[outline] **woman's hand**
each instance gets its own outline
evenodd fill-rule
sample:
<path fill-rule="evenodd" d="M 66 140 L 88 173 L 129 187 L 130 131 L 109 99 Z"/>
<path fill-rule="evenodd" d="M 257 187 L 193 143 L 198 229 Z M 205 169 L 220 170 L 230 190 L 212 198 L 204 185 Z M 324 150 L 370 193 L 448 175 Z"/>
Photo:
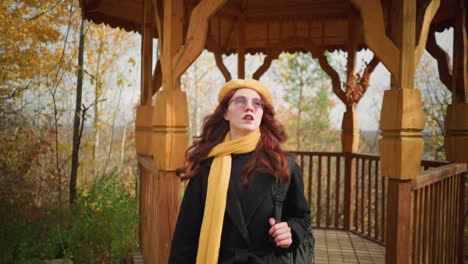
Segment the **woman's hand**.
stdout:
<path fill-rule="evenodd" d="M 269 231 L 269 234 L 273 237 L 277 247 L 288 248 L 292 243 L 292 237 L 291 228 L 289 227 L 287 222 L 281 222 L 276 224 L 276 222 L 274 218 L 270 218 L 269 223 L 271 227 Z"/>

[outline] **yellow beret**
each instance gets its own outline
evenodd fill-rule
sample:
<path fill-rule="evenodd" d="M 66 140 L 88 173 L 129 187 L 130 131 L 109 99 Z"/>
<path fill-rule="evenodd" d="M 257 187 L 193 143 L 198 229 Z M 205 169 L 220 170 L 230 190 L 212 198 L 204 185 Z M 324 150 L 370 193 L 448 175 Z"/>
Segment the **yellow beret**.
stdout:
<path fill-rule="evenodd" d="M 254 90 L 260 94 L 264 97 L 268 104 L 272 105 L 272 96 L 268 88 L 258 81 L 253 79 L 246 80 L 240 79 L 236 79 L 228 82 L 224 84 L 219 93 L 218 98 L 218 102 L 221 102 L 225 95 L 231 91 L 236 89 L 243 88 L 248 88 Z"/>

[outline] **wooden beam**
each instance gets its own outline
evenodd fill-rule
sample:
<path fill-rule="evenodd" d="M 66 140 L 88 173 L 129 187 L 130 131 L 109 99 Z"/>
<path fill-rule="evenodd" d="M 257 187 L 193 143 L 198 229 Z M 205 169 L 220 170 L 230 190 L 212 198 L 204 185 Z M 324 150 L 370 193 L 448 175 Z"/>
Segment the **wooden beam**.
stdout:
<path fill-rule="evenodd" d="M 238 61 L 237 66 L 238 73 L 237 75 L 239 79 L 244 79 L 245 77 L 245 36 L 245 29 L 246 25 L 245 16 L 241 14 L 238 18 L 237 29 L 238 29 L 237 48 L 237 57 Z"/>
<path fill-rule="evenodd" d="M 220 70 L 224 77 L 226 82 L 230 81 L 232 79 L 231 75 L 229 71 L 223 62 L 222 55 L 220 52 L 216 52 L 214 53 L 216 64 L 219 70 Z"/>
<path fill-rule="evenodd" d="M 400 57 L 400 50 L 386 34 L 384 19 L 381 5 L 379 0 L 352 0 L 353 4 L 360 10 L 364 32 L 364 37 L 367 45 L 392 74 L 394 75 L 397 80 L 400 78 L 400 74 L 398 70 L 401 58 Z"/>
<path fill-rule="evenodd" d="M 151 105 L 152 76 L 152 51 L 153 37 L 152 14 L 152 7 L 151 0 L 144 0 L 143 17 L 142 40 L 141 65 L 141 88 L 140 105 Z"/>
<path fill-rule="evenodd" d="M 366 71 L 370 74 L 372 73 L 380 62 L 378 58 L 374 55 L 371 60 L 367 65 L 365 71 Z"/>
<path fill-rule="evenodd" d="M 446 128 L 445 144 L 447 159 L 451 161 L 468 163 L 468 43 L 467 34 L 468 28 L 467 13 L 467 4 L 462 0 L 457 1 L 457 9 L 454 33 L 454 65 L 452 83 L 452 104 L 448 105 L 445 124 Z"/>
<path fill-rule="evenodd" d="M 431 23 L 440 5 L 440 0 L 432 0 L 427 7 L 424 12 L 421 28 L 416 32 L 420 32 L 419 37 L 418 35 L 418 40 L 415 53 L 415 65 L 414 67 L 416 68 L 423 54 L 425 49 Z"/>
<path fill-rule="evenodd" d="M 227 0 L 202 0 L 193 10 L 191 15 L 185 43 L 178 51 L 176 55 L 172 59 L 172 68 L 176 77 L 180 77 L 201 53 L 204 47 L 208 28 L 208 20 Z"/>
<path fill-rule="evenodd" d="M 180 75 L 175 74 L 173 64 L 174 55 L 181 46 L 183 37 L 183 25 L 182 23 L 184 14 L 183 9 L 183 0 L 164 0 L 164 16 L 163 39 L 161 47 L 161 60 L 163 76 L 163 89 L 176 89 L 177 83 L 179 79 Z"/>
<path fill-rule="evenodd" d="M 454 81 L 453 85 L 454 85 L 455 92 L 452 93 L 454 103 L 468 103 L 468 20 L 467 16 L 468 8 L 466 2 L 462 0 L 458 0 L 457 4 L 456 13 L 455 25 L 454 30 L 454 48 L 453 55 L 454 59 L 453 70 Z"/>
<path fill-rule="evenodd" d="M 273 17 L 284 16 L 306 16 L 323 15 L 325 14 L 334 16 L 335 15 L 346 15 L 348 10 L 346 8 L 342 3 L 335 3 L 329 4 L 326 2 L 322 2 L 314 6 L 310 6 L 314 2 L 306 4 L 309 6 L 303 8 L 298 7 L 290 8 L 285 7 L 277 8 L 265 8 L 247 9 L 244 14 L 249 18 Z"/>
<path fill-rule="evenodd" d="M 438 66 L 439 77 L 441 81 L 446 87 L 452 93 L 452 70 L 451 59 L 447 52 L 444 50 L 437 44 L 435 36 L 435 30 L 431 30 L 426 45 L 426 49 L 437 62 Z"/>
<path fill-rule="evenodd" d="M 257 69 L 253 75 L 253 79 L 259 80 L 260 78 L 269 68 L 270 67 L 273 60 L 278 58 L 280 51 L 276 49 L 269 51 L 266 56 L 262 65 Z"/>

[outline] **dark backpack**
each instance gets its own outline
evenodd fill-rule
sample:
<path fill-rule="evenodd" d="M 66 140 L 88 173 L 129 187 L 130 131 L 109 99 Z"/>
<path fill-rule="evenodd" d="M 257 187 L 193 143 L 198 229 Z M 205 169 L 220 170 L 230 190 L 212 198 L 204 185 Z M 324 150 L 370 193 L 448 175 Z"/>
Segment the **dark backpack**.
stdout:
<path fill-rule="evenodd" d="M 312 231 L 311 227 L 309 227 L 306 234 L 297 249 L 291 252 L 284 251 L 279 257 L 277 254 L 277 257 L 281 258 L 281 263 L 308 264 L 313 263 L 314 248 L 314 244 L 315 240 Z M 288 191 L 289 183 L 281 184 L 279 179 L 277 179 L 274 193 L 275 209 L 275 219 L 277 223 L 281 222 L 282 214 L 282 207 Z M 288 170 L 292 176 L 292 169 L 294 162 L 294 157 L 290 156 L 288 158 Z"/>

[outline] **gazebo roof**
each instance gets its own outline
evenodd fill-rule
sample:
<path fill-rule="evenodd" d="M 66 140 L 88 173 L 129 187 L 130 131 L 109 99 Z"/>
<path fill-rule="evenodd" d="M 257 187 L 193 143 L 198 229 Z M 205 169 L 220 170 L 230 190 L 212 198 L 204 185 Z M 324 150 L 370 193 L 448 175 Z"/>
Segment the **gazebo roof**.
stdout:
<path fill-rule="evenodd" d="M 243 47 L 245 47 L 245 52 L 253 54 L 259 52 L 266 53 L 274 49 L 291 52 L 308 50 L 316 48 L 328 50 L 345 49 L 350 38 L 350 34 L 358 34 L 358 48 L 365 47 L 359 19 L 357 19 L 355 26 L 350 26 L 352 14 L 358 12 L 350 1 L 340 0 L 247 0 L 230 0 L 210 18 L 207 40 L 205 48 L 213 52 L 228 54 L 235 53 L 238 45 L 239 27 L 240 21 L 245 21 Z M 85 18 L 99 24 L 104 23 L 112 27 L 122 28 L 128 31 L 136 31 L 141 33 L 143 17 L 143 0 L 120 0 L 117 5 L 114 0 L 79 0 Z M 454 25 L 454 0 L 442 0 L 432 25 L 436 31 L 442 31 Z M 383 16 L 391 16 L 392 1 L 382 0 Z M 189 14 L 199 1 L 195 0 L 184 0 L 185 13 Z M 187 30 L 189 18 L 187 15 L 184 19 L 184 29 Z M 424 1 L 418 0 L 418 7 L 423 5 Z M 354 32 L 349 32 L 350 28 L 359 29 Z M 157 31 L 154 35 L 157 39 Z"/>

